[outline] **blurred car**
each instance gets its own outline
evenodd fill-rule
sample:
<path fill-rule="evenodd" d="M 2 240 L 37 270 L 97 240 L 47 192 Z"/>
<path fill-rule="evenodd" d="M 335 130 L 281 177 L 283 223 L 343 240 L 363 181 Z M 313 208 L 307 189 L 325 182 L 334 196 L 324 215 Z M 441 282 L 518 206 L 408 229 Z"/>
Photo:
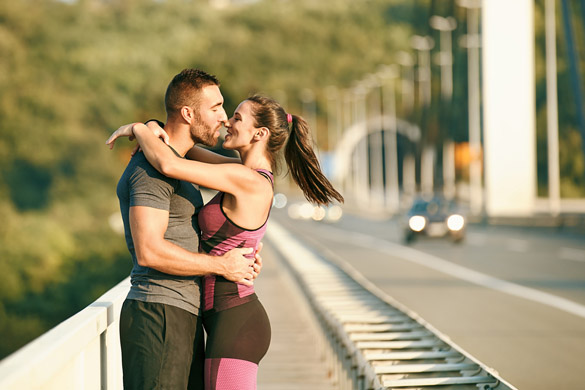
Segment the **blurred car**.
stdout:
<path fill-rule="evenodd" d="M 416 199 L 409 210 L 406 214 L 403 222 L 404 240 L 407 244 L 419 237 L 429 237 L 450 238 L 455 242 L 459 243 L 464 239 L 466 228 L 466 219 L 464 214 L 454 201 L 439 197 L 434 197 L 429 199 L 421 198 Z"/>

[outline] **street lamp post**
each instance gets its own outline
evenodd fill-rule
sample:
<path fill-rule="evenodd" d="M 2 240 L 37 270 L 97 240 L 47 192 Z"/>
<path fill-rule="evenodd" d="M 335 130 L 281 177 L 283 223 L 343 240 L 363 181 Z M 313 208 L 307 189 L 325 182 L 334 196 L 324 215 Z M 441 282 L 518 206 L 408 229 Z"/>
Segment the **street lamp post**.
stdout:
<path fill-rule="evenodd" d="M 353 123 L 354 107 L 354 94 L 352 88 L 347 88 L 340 91 L 341 109 L 340 117 L 338 119 L 340 122 L 341 132 L 338 140 L 341 141 L 344 135 L 345 131 L 351 128 Z M 353 181 L 352 170 L 348 169 L 344 175 L 338 179 L 342 182 L 336 182 L 336 184 L 342 186 L 343 190 L 348 193 L 352 191 L 352 185 Z M 340 143 L 338 142 L 336 148 L 340 147 Z"/>
<path fill-rule="evenodd" d="M 467 34 L 462 41 L 462 45 L 468 49 L 468 78 L 469 126 L 470 168 L 470 210 L 473 215 L 481 215 L 483 208 L 482 173 L 481 144 L 480 109 L 479 50 L 480 46 L 479 27 L 479 11 L 481 7 L 481 0 L 458 0 L 458 5 L 467 9 Z"/>
<path fill-rule="evenodd" d="M 328 126 L 327 125 L 328 133 L 327 142 L 329 151 L 333 150 L 335 145 L 339 142 L 340 138 L 340 131 L 341 125 L 339 109 L 339 93 L 337 87 L 332 85 L 327 87 L 325 91 L 327 100 Z"/>
<path fill-rule="evenodd" d="M 317 128 L 317 116 L 316 99 L 315 94 L 313 90 L 309 88 L 305 88 L 301 91 L 300 98 L 302 105 L 302 114 L 304 118 L 307 122 L 311 130 L 313 141 L 317 146 L 317 150 L 319 148 Z"/>
<path fill-rule="evenodd" d="M 384 179 L 383 174 L 384 169 L 383 164 L 382 149 L 383 145 L 382 128 L 381 89 L 382 86 L 378 77 L 374 74 L 368 74 L 362 82 L 366 89 L 366 100 L 369 96 L 369 104 L 367 104 L 368 112 L 366 116 L 367 124 L 367 133 L 366 137 L 369 147 L 370 161 L 371 167 L 370 171 L 371 185 L 371 196 L 372 206 L 382 207 L 384 203 L 383 186 Z"/>
<path fill-rule="evenodd" d="M 422 106 L 428 106 L 431 102 L 431 71 L 430 50 L 435 46 L 432 37 L 415 35 L 411 38 L 411 47 L 418 52 L 418 69 L 419 93 L 420 99 Z"/>
<path fill-rule="evenodd" d="M 430 51 L 434 46 L 434 42 L 432 38 L 427 36 L 420 36 L 416 35 L 411 38 L 411 45 L 418 53 L 418 72 L 419 92 L 421 107 L 422 111 L 430 106 L 432 93 L 431 84 L 431 70 Z M 428 194 L 432 194 L 434 190 L 434 174 L 435 152 L 434 146 L 426 143 L 423 146 L 421 158 L 421 192 Z"/>
<path fill-rule="evenodd" d="M 445 108 L 448 108 L 447 112 L 450 113 L 453 91 L 453 64 L 452 41 L 452 32 L 457 26 L 456 20 L 452 17 L 444 17 L 435 15 L 430 18 L 430 24 L 432 28 L 440 31 L 440 51 L 438 57 L 438 63 L 441 68 L 441 92 L 442 100 L 445 104 Z M 447 126 L 446 137 L 443 141 L 443 182 L 444 186 L 443 191 L 446 198 L 453 198 L 455 195 L 455 149 L 450 127 L 452 124 L 451 119 L 445 122 Z"/>
<path fill-rule="evenodd" d="M 357 204 L 368 207 L 370 202 L 369 174 L 370 176 L 367 131 L 366 104 L 366 89 L 359 82 L 352 91 L 354 96 L 353 100 L 354 106 L 354 125 L 361 126 L 361 132 L 365 135 L 362 141 L 357 145 L 353 161 L 353 177 L 354 193 L 356 197 Z"/>
<path fill-rule="evenodd" d="M 447 98 L 451 98 L 453 91 L 453 73 L 452 69 L 453 65 L 452 42 L 452 32 L 457 26 L 456 20 L 452 16 L 446 17 L 435 15 L 430 18 L 430 24 L 432 28 L 440 31 L 440 50 L 438 59 L 438 63 L 441 67 L 441 91 L 443 96 Z"/>
<path fill-rule="evenodd" d="M 382 97 L 384 138 L 385 164 L 385 202 L 387 210 L 394 214 L 398 212 L 400 207 L 398 168 L 397 127 L 396 105 L 395 92 L 395 81 L 399 74 L 398 65 L 384 65 L 379 69 L 378 76 L 382 82 L 382 88 L 383 92 Z"/>
<path fill-rule="evenodd" d="M 415 94 L 414 60 L 412 55 L 404 50 L 397 53 L 396 62 L 401 66 L 400 77 L 401 112 L 402 117 L 410 122 L 412 121 L 412 115 L 414 108 Z M 406 154 L 403 160 L 403 188 L 404 194 L 410 197 L 414 196 L 416 192 L 416 163 L 415 152 Z"/>
<path fill-rule="evenodd" d="M 549 205 L 550 211 L 553 216 L 557 216 L 560 212 L 560 183 L 559 152 L 558 119 L 557 84 L 556 49 L 555 0 L 545 0 L 546 57 L 547 124 L 548 152 L 548 179 Z"/>
<path fill-rule="evenodd" d="M 401 78 L 401 94 L 402 116 L 407 119 L 414 109 L 415 93 L 414 59 L 410 53 L 404 51 L 400 51 L 397 54 L 396 62 L 402 67 Z"/>

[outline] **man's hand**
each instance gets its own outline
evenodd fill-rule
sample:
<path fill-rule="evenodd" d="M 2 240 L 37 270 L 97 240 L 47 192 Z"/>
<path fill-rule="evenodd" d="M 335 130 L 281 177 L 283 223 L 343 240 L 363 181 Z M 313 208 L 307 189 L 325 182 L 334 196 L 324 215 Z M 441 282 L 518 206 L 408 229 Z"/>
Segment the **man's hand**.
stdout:
<path fill-rule="evenodd" d="M 244 256 L 253 252 L 253 248 L 236 248 L 227 252 L 223 255 L 216 258 L 220 261 L 219 265 L 221 270 L 218 274 L 231 281 L 249 286 L 253 286 L 253 280 L 256 274 L 254 265 L 255 263 L 255 258 L 248 258 Z"/>
<path fill-rule="evenodd" d="M 255 257 L 254 259 L 255 261 L 253 265 L 253 278 L 255 279 L 260 274 L 262 267 L 262 258 L 260 254 L 260 250 L 261 251 L 263 247 L 263 243 L 261 241 L 258 246 L 258 248 L 255 253 Z"/>

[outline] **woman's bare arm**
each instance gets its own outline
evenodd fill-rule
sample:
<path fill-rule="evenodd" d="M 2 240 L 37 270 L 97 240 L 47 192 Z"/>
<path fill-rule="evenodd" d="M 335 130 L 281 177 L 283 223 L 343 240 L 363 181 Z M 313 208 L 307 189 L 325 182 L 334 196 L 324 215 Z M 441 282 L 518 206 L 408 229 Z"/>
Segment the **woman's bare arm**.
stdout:
<path fill-rule="evenodd" d="M 220 164 L 211 164 L 198 161 L 183 159 L 176 156 L 169 147 L 162 142 L 159 137 L 143 124 L 138 123 L 133 126 L 133 133 L 140 145 L 146 157 L 153 167 L 166 176 L 194 183 L 212 189 L 236 195 L 244 192 L 248 193 L 256 191 L 259 183 L 264 184 L 264 179 L 253 170 L 241 164 L 226 163 Z"/>

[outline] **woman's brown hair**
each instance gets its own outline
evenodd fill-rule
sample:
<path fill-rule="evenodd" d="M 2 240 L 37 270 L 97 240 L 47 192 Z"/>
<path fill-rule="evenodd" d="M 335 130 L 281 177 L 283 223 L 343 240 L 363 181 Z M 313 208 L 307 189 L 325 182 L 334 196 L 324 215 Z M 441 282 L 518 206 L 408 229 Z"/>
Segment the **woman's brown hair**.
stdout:
<path fill-rule="evenodd" d="M 284 158 L 295 183 L 300 187 L 308 201 L 321 205 L 326 205 L 334 201 L 343 202 L 343 197 L 333 186 L 321 171 L 319 162 L 313 150 L 313 144 L 308 124 L 302 117 L 290 114 L 291 123 L 289 123 L 287 114 L 280 104 L 271 98 L 258 95 L 254 95 L 246 99 L 253 103 L 252 113 L 255 119 L 255 127 L 265 127 L 269 129 L 270 134 L 267 146 L 267 152 L 273 169 L 277 169 L 278 165 L 277 153 L 284 145 Z"/>

